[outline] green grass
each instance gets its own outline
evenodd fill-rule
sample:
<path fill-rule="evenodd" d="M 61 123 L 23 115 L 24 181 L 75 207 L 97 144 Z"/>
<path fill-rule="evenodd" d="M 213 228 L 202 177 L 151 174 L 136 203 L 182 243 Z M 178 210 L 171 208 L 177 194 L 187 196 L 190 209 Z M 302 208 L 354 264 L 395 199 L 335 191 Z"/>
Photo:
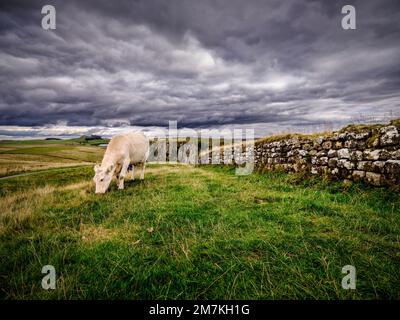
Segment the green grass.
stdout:
<path fill-rule="evenodd" d="M 0 178 L 12 175 L 20 174 L 40 170 L 45 170 L 54 168 L 78 166 L 93 164 L 101 161 L 105 149 L 89 144 L 79 144 L 71 140 L 30 140 L 28 141 L 0 141 Z"/>
<path fill-rule="evenodd" d="M 38 154 L 42 155 L 46 153 L 57 152 L 67 150 L 72 148 L 68 148 L 67 146 L 63 146 L 53 145 L 49 146 L 45 145 L 46 146 L 35 146 L 23 148 L 17 148 L 10 150 L 0 151 L 0 153 L 17 154 Z"/>
<path fill-rule="evenodd" d="M 385 189 L 375 189 L 355 184 L 350 186 L 313 179 L 298 179 L 294 176 L 282 173 L 253 174 L 248 176 L 236 176 L 230 167 L 193 167 L 174 165 L 149 165 L 145 183 L 126 181 L 126 189 L 119 191 L 114 185 L 106 195 L 94 195 L 92 181 L 93 171 L 91 167 L 65 168 L 18 178 L 0 180 L 0 279 L 1 297 L 7 299 L 97 299 L 101 298 L 122 299 L 400 299 L 400 199 L 399 194 Z M 57 289 L 48 291 L 41 289 L 41 267 L 47 264 L 55 265 L 57 273 Z M 341 268 L 349 263 L 357 268 L 357 290 L 341 289 Z"/>
<path fill-rule="evenodd" d="M 56 140 L 35 139 L 25 140 L 0 140 L 0 147 L 3 146 L 11 145 L 15 146 L 34 145 L 78 145 L 76 144 L 94 145 L 105 144 L 109 142 L 109 139 L 99 139 L 87 140 L 81 137 L 81 138 L 64 139 Z"/>

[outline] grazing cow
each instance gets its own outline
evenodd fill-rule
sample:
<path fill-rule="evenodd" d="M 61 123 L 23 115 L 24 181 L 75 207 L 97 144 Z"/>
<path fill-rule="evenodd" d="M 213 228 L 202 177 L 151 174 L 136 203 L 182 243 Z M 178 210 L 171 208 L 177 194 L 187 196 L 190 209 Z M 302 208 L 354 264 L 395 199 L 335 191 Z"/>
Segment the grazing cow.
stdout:
<path fill-rule="evenodd" d="M 105 193 L 107 190 L 114 174 L 116 173 L 118 189 L 124 189 L 124 179 L 130 165 L 132 165 L 132 180 L 134 180 L 134 165 L 141 163 L 142 165 L 142 169 L 140 179 L 144 179 L 145 164 L 149 154 L 149 140 L 142 132 L 133 132 L 132 133 L 120 134 L 115 136 L 110 140 L 102 161 L 101 165 L 95 165 L 94 169 L 95 175 L 93 179 L 96 184 L 96 193 Z"/>

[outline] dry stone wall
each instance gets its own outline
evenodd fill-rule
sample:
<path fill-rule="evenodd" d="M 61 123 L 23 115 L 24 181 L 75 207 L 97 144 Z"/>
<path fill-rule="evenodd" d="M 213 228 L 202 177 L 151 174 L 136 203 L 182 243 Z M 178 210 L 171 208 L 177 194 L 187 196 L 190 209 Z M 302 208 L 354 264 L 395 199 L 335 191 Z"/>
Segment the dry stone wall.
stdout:
<path fill-rule="evenodd" d="M 275 141 L 265 140 L 255 141 L 254 152 L 248 147 L 236 148 L 233 156 L 235 163 L 254 160 L 255 168 L 261 170 L 283 170 L 287 172 L 294 172 L 305 171 L 315 175 L 327 176 L 333 179 L 360 181 L 377 186 L 400 186 L 400 122 L 396 120 L 389 125 L 381 126 L 351 126 L 338 132 L 313 138 L 308 138 L 303 136 L 284 138 Z M 208 159 L 214 163 L 228 163 L 221 153 L 211 156 Z"/>

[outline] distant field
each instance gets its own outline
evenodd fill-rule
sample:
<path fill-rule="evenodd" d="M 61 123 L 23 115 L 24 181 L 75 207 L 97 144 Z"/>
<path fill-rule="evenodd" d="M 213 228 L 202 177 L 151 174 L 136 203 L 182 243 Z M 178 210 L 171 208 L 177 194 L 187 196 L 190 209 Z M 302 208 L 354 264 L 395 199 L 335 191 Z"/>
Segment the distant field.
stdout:
<path fill-rule="evenodd" d="M 281 173 L 254 174 L 247 176 L 236 176 L 233 169 L 207 166 L 162 165 L 150 164 L 145 183 L 126 181 L 126 190 L 116 190 L 115 184 L 106 195 L 94 195 L 93 166 L 60 168 L 0 180 L 0 292 L 2 299 L 95 299 L 99 298 L 160 299 L 369 299 L 400 299 L 400 194 L 383 189 L 374 189 L 355 184 L 350 186 Z M 41 149 L 37 146 L 27 145 L 24 151 L 15 146 L 0 155 L 12 158 L 15 163 L 28 161 L 65 166 L 82 162 L 89 163 L 99 158 L 104 150 L 94 147 L 74 145 L 67 146 L 55 144 Z M 357 272 L 357 290 L 345 290 L 341 288 L 341 268 L 346 264 L 355 265 Z M 41 267 L 48 264 L 55 266 L 57 273 L 57 289 L 48 291 L 41 289 Z M 43 169 L 38 163 L 34 170 Z"/>
<path fill-rule="evenodd" d="M 95 162 L 101 161 L 104 149 L 86 144 L 78 144 L 75 140 L 53 141 L 36 140 L 32 141 L 0 141 L 0 177 L 40 170 L 63 167 L 90 165 Z"/>

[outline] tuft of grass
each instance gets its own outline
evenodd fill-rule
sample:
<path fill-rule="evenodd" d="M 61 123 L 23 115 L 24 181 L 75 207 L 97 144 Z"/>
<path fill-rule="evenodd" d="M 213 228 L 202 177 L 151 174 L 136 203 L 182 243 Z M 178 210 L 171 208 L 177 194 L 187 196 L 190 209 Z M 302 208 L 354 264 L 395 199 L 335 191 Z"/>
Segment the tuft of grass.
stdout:
<path fill-rule="evenodd" d="M 359 133 L 364 132 L 368 130 L 373 130 L 375 131 L 383 127 L 385 125 L 383 124 L 350 124 L 341 129 L 339 132 L 352 132 Z"/>
<path fill-rule="evenodd" d="M 394 126 L 400 127 L 400 119 L 395 119 L 391 121 L 390 122 L 391 125 L 396 125 Z"/>
<path fill-rule="evenodd" d="M 302 140 L 310 139 L 314 139 L 319 137 L 322 136 L 327 137 L 333 134 L 333 132 L 331 131 L 323 131 L 325 132 L 321 132 L 309 134 L 292 133 L 280 135 L 275 135 L 267 137 L 266 137 L 256 140 L 255 144 L 267 142 L 266 143 L 279 141 L 288 139 L 292 139 L 296 138 Z"/>

